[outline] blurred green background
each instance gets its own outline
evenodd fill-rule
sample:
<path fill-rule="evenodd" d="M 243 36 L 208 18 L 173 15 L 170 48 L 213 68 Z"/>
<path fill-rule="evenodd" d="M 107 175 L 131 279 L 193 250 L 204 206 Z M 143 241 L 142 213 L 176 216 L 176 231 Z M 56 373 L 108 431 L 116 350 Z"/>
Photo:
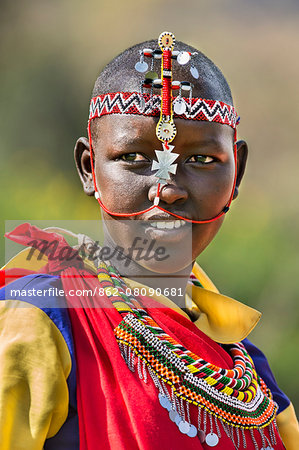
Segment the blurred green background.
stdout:
<path fill-rule="evenodd" d="M 95 200 L 84 196 L 74 168 L 72 153 L 75 138 L 86 133 L 89 99 L 93 83 L 100 69 L 115 55 L 134 43 L 150 38 L 156 38 L 164 30 L 171 30 L 179 39 L 194 45 L 208 55 L 222 70 L 230 82 L 236 106 L 241 118 L 239 137 L 248 140 L 250 151 L 247 174 L 239 196 L 227 218 L 220 234 L 200 258 L 200 262 L 222 292 L 261 310 L 264 316 L 250 338 L 266 353 L 280 385 L 291 398 L 299 411 L 299 392 L 296 374 L 299 369 L 298 290 L 299 266 L 298 254 L 299 240 L 298 174 L 299 154 L 298 148 L 299 78 L 299 2 L 295 0 L 216 0 L 212 2 L 201 0 L 154 0 L 150 2 L 102 0 L 32 0 L 12 2 L 2 0 L 0 23 L 0 84 L 1 96 L 0 113 L 2 194 L 0 204 L 2 232 L 5 220 L 77 220 L 98 219 L 99 211 Z M 2 240 L 2 262 L 4 262 L 4 245 Z"/>

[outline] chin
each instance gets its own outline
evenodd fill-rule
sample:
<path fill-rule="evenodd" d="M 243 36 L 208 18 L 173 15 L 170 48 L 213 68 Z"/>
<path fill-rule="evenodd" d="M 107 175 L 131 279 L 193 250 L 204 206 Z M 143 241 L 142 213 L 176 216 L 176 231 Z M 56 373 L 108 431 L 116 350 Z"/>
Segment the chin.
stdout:
<path fill-rule="evenodd" d="M 175 257 L 170 256 L 163 261 L 159 261 L 153 260 L 145 262 L 146 261 L 139 262 L 137 263 L 141 266 L 146 270 L 158 275 L 174 275 L 179 273 L 182 275 L 188 276 L 190 274 L 193 262 L 192 258 L 189 257 L 184 259 L 179 259 Z M 171 278 L 170 283 L 171 285 Z"/>

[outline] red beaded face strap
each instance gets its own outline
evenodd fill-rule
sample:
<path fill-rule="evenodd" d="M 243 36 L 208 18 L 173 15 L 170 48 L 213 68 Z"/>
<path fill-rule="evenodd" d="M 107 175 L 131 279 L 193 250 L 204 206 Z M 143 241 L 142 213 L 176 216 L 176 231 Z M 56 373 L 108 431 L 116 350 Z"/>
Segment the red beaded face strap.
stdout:
<path fill-rule="evenodd" d="M 164 32 L 159 37 L 159 50 L 144 49 L 138 62 L 134 67 L 140 72 L 146 72 L 148 65 L 144 60 L 144 56 L 152 58 L 152 64 L 151 71 L 146 73 L 145 79 L 141 84 L 141 92 L 123 92 L 109 93 L 92 98 L 90 105 L 90 112 L 88 126 L 92 173 L 95 191 L 95 197 L 104 211 L 113 216 L 120 217 L 127 217 L 140 215 L 157 208 L 179 219 L 194 223 L 208 223 L 216 220 L 228 211 L 232 200 L 236 184 L 237 166 L 236 135 L 237 115 L 234 107 L 218 100 L 210 100 L 199 98 L 192 98 L 192 83 L 172 81 L 172 59 L 176 59 L 181 64 L 185 64 L 191 59 L 191 53 L 185 52 L 173 52 L 175 39 L 172 33 Z M 177 164 L 173 164 L 179 154 L 171 152 L 175 147 L 169 143 L 176 137 L 176 128 L 174 122 L 174 117 L 190 120 L 195 120 L 215 122 L 231 126 L 234 130 L 234 153 L 235 171 L 233 189 L 226 205 L 220 213 L 213 217 L 205 220 L 191 220 L 166 210 L 159 205 L 161 188 L 170 182 L 170 174 L 176 174 Z M 102 202 L 98 191 L 94 169 L 92 153 L 92 142 L 90 126 L 92 120 L 108 114 L 137 114 L 147 116 L 160 116 L 156 129 L 156 136 L 162 143 L 163 150 L 155 150 L 157 158 L 152 164 L 152 170 L 156 171 L 155 175 L 157 179 L 157 190 L 153 205 L 142 211 L 131 213 L 120 213 L 110 211 Z M 153 70 L 153 59 L 161 58 L 161 80 Z M 194 78 L 198 78 L 198 70 L 192 65 L 190 71 Z M 161 89 L 161 96 L 152 94 L 153 87 Z M 179 89 L 179 94 L 173 101 L 172 90 Z M 189 99 L 182 97 L 182 90 L 189 92 Z M 144 94 L 143 88 L 151 88 L 151 94 Z"/>

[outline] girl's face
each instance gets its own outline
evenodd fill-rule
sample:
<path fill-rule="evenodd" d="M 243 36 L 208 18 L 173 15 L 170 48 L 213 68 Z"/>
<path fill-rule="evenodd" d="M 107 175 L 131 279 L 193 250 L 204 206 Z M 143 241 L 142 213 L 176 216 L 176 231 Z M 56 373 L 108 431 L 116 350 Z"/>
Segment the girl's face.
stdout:
<path fill-rule="evenodd" d="M 178 153 L 176 174 L 171 176 L 171 180 L 161 191 L 159 205 L 168 211 L 193 220 L 202 220 L 209 219 L 217 215 L 227 203 L 233 188 L 235 169 L 233 149 L 233 130 L 228 126 L 223 124 L 176 119 L 177 135 L 172 143 L 174 147 L 173 152 Z M 162 143 L 157 139 L 155 131 L 157 119 L 152 117 L 125 115 L 112 115 L 96 119 L 93 124 L 96 129 L 93 145 L 95 173 L 98 191 L 102 202 L 110 211 L 120 213 L 131 213 L 144 210 L 152 206 L 157 190 L 157 180 L 155 172 L 151 170 L 152 162 L 156 157 L 155 150 L 162 150 Z M 213 239 L 223 222 L 223 217 L 213 222 L 204 224 L 189 224 L 157 209 L 124 219 L 103 212 L 107 230 L 117 244 L 126 249 L 131 246 L 137 235 L 155 242 L 154 248 L 162 245 L 169 257 L 159 262 L 154 258 L 149 261 L 138 261 L 142 266 L 155 272 L 166 272 L 170 266 L 173 273 L 191 264 Z M 243 142 L 239 147 L 237 169 L 242 176 L 246 159 L 246 146 Z M 87 151 L 81 156 L 81 163 L 87 172 Z"/>

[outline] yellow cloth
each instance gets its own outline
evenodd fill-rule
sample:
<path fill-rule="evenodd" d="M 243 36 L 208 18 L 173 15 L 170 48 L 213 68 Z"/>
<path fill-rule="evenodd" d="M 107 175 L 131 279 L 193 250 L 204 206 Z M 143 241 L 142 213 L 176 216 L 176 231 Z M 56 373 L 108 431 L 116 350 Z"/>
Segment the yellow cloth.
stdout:
<path fill-rule="evenodd" d="M 38 271 L 48 263 L 48 259 L 46 255 L 42 254 L 38 249 L 33 252 L 31 246 L 30 248 L 26 248 L 21 251 L 7 262 L 0 270 L 7 269 L 18 268 L 30 270 L 34 271 Z"/>
<path fill-rule="evenodd" d="M 298 422 L 294 408 L 291 403 L 284 411 L 277 415 L 277 423 L 281 437 L 286 448 L 286 450 L 298 450 L 299 446 L 299 427 Z"/>
<path fill-rule="evenodd" d="M 66 420 L 68 412 L 68 389 L 66 380 L 71 370 L 71 358 L 66 344 L 59 330 L 44 312 L 36 307 L 21 301 L 7 300 L 0 303 L 0 450 L 41 450 L 46 439 L 55 435 Z"/>

